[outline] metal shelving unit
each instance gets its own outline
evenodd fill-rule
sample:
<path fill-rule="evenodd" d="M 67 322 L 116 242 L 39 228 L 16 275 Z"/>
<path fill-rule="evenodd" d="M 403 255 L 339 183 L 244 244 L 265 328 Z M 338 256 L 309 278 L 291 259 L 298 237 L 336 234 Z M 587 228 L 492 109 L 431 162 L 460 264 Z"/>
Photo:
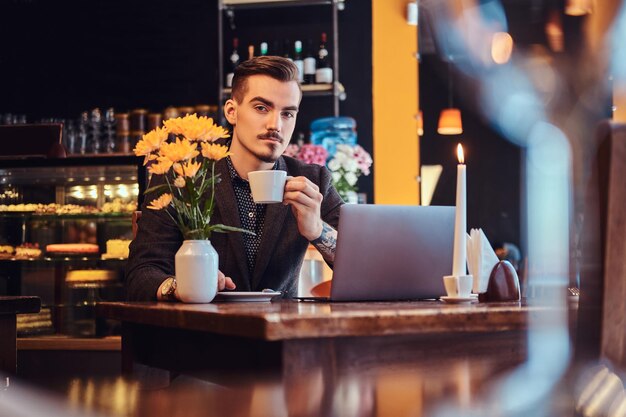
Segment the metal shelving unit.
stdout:
<path fill-rule="evenodd" d="M 223 0 L 224 8 L 235 9 L 241 9 L 252 8 L 256 9 L 263 8 L 284 7 L 326 5 L 330 5 L 336 3 L 340 11 L 345 7 L 344 0 Z"/>
<path fill-rule="evenodd" d="M 9 257 L 0 259 L 0 266 L 4 263 L 19 263 L 42 264 L 46 265 L 49 264 L 62 264 L 75 265 L 86 264 L 105 265 L 124 266 L 127 261 L 127 258 L 112 258 L 104 259 L 99 255 L 97 256 L 57 256 L 53 257 L 49 256 L 23 258 Z"/>
<path fill-rule="evenodd" d="M 330 84 L 302 84 L 303 97 L 326 96 L 331 97 L 333 101 L 333 116 L 339 116 L 340 112 L 339 102 L 345 100 L 346 94 L 344 87 L 338 80 L 339 72 L 338 13 L 345 8 L 345 0 L 218 0 L 219 9 L 218 16 L 218 89 L 219 107 L 218 114 L 222 115 L 222 107 L 231 90 L 223 87 L 224 77 L 224 18 L 225 14 L 230 19 L 234 19 L 237 10 L 260 9 L 264 8 L 297 7 L 327 5 L 332 7 L 332 31 L 331 35 L 333 48 L 333 70 L 334 82 Z"/>

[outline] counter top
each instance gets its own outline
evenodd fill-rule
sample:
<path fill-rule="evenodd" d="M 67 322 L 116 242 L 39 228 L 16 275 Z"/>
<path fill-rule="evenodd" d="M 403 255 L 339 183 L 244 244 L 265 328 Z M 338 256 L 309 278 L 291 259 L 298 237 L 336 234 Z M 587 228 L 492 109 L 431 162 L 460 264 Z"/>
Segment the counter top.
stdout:
<path fill-rule="evenodd" d="M 31 296 L 0 296 L 0 314 L 9 314 L 11 315 L 27 313 L 36 313 L 40 311 L 41 301 L 39 297 Z"/>

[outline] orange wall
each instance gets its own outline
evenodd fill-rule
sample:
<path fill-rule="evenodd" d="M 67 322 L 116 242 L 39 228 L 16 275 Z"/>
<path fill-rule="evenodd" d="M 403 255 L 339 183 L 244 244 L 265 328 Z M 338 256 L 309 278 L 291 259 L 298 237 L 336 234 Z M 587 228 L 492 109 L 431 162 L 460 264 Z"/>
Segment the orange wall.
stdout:
<path fill-rule="evenodd" d="M 417 27 L 406 24 L 406 9 L 408 0 L 372 0 L 373 96 L 373 154 L 375 172 L 374 183 L 375 204 L 419 204 L 419 189 L 417 180 L 419 163 L 419 151 L 417 129 L 415 116 L 418 112 L 418 64 L 415 54 L 417 50 Z"/>

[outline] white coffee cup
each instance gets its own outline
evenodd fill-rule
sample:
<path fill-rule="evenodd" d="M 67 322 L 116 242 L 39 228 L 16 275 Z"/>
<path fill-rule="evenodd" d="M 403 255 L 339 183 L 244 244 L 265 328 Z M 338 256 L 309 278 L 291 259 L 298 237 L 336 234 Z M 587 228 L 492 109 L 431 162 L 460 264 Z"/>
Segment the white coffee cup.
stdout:
<path fill-rule="evenodd" d="M 470 296 L 473 284 L 473 275 L 464 275 L 462 276 L 444 276 L 443 279 L 446 292 L 449 297 L 453 297 L 466 298 Z"/>
<path fill-rule="evenodd" d="M 287 178 L 286 171 L 278 170 L 264 170 L 260 171 L 253 171 L 248 173 L 248 177 L 254 202 L 258 204 L 262 204 L 279 203 L 283 201 L 283 197 L 285 185 Z"/>

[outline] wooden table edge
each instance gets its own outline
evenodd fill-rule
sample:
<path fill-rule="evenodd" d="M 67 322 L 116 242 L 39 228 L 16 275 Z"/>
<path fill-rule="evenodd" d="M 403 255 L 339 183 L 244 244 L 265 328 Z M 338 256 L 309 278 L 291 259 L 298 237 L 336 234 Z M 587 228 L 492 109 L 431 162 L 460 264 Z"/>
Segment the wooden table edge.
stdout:
<path fill-rule="evenodd" d="M 456 313 L 454 309 L 438 309 L 435 315 L 430 309 L 392 311 L 380 313 L 374 322 L 370 315 L 356 313 L 346 317 L 310 316 L 303 320 L 295 313 L 268 312 L 262 315 L 240 314 L 226 314 L 217 312 L 188 310 L 179 313 L 171 309 L 152 309 L 152 313 L 158 315 L 149 319 L 132 314 L 147 306 L 156 307 L 159 303 L 114 303 L 109 302 L 97 304 L 97 315 L 133 324 L 162 327 L 181 328 L 194 331 L 209 332 L 223 335 L 275 341 L 295 339 L 425 334 L 464 332 L 468 333 L 497 332 L 523 330 L 527 328 L 530 315 L 548 314 L 556 309 L 538 306 L 494 306 Z M 181 326 L 179 321 L 181 313 L 186 316 L 186 323 Z"/>

